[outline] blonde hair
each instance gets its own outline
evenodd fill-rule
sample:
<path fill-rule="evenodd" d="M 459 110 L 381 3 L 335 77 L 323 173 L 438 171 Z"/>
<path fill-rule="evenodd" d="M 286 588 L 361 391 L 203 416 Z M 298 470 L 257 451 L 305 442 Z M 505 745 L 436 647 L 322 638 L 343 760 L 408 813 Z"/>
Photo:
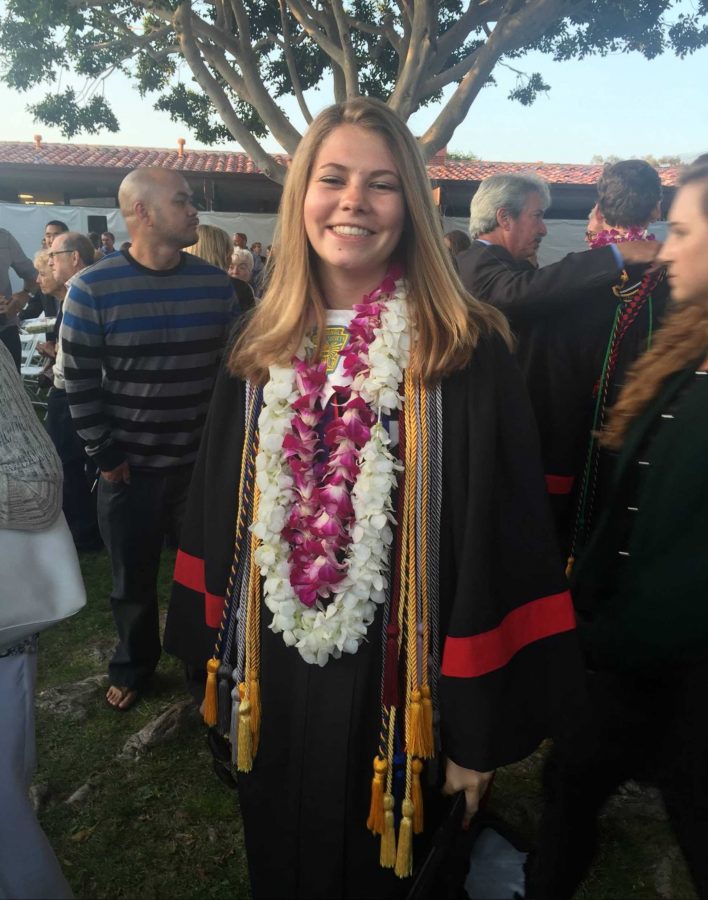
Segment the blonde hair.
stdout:
<path fill-rule="evenodd" d="M 300 142 L 289 169 L 281 201 L 274 247 L 278 248 L 277 262 L 272 253 L 266 268 L 266 287 L 261 302 L 232 350 L 229 365 L 232 372 L 262 384 L 267 378 L 268 365 L 288 363 L 302 342 L 306 330 L 314 321 L 320 342 L 316 351 L 319 356 L 324 333 L 326 305 L 317 280 L 316 259 L 306 236 L 303 213 L 305 198 L 315 157 L 326 139 L 338 126 L 349 124 L 375 132 L 384 139 L 397 164 L 407 213 L 399 250 L 405 269 L 409 306 L 417 334 L 411 360 L 411 372 L 429 381 L 466 366 L 481 334 L 496 331 L 510 344 L 509 324 L 498 311 L 469 297 L 460 282 L 443 241 L 442 226 L 432 199 L 431 187 L 417 143 L 400 118 L 381 101 L 369 98 L 358 98 L 327 108 L 317 116 Z"/>
<path fill-rule="evenodd" d="M 34 266 L 38 273 L 45 272 L 42 277 L 46 281 L 40 285 L 42 291 L 49 284 L 54 286 L 47 292 L 53 296 L 62 298 L 66 290 L 64 285 L 56 276 L 49 264 L 48 250 L 41 249 L 34 254 L 33 261 Z"/>
<path fill-rule="evenodd" d="M 627 381 L 616 403 L 609 413 L 607 423 L 600 436 L 600 444 L 615 450 L 620 449 L 631 423 L 646 410 L 668 377 L 693 363 L 702 361 L 708 352 L 708 293 L 705 297 L 675 305 L 656 335 L 651 349 L 636 361 L 629 371 Z M 702 212 L 708 220 L 708 165 L 698 163 L 687 168 L 680 179 L 680 186 L 704 182 Z"/>
<path fill-rule="evenodd" d="M 229 233 L 218 227 L 200 223 L 197 227 L 197 239 L 195 243 L 184 250 L 203 259 L 209 263 L 227 271 L 230 264 L 233 245 Z"/>
<path fill-rule="evenodd" d="M 244 264 L 248 266 L 250 271 L 252 271 L 254 267 L 254 260 L 252 252 L 250 250 L 243 248 L 235 248 L 232 253 L 231 260 L 231 264 L 235 267 L 241 264 Z"/>

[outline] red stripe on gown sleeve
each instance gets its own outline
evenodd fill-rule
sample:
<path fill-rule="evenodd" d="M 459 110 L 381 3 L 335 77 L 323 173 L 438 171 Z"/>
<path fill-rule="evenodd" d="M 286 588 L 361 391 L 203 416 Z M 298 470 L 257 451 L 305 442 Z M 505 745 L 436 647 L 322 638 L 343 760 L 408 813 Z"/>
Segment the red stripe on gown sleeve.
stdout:
<path fill-rule="evenodd" d="M 219 628 L 224 605 L 224 597 L 211 594 L 206 590 L 205 577 L 205 561 L 187 553 L 182 550 L 178 550 L 175 563 L 174 576 L 174 581 L 191 590 L 204 596 L 205 606 L 205 620 L 208 627 Z"/>
<path fill-rule="evenodd" d="M 545 475 L 545 480 L 548 493 L 554 495 L 566 495 L 571 493 L 575 479 L 575 476 Z"/>
<path fill-rule="evenodd" d="M 193 591 L 204 594 L 206 592 L 205 585 L 205 565 L 204 560 L 191 555 L 180 549 L 179 549 L 176 556 L 174 572 L 173 577 L 175 581 Z"/>
<path fill-rule="evenodd" d="M 541 639 L 575 629 L 575 617 L 570 593 L 566 591 L 529 602 L 509 613 L 495 629 L 468 637 L 447 637 L 445 641 L 441 671 L 444 676 L 463 678 L 478 677 L 503 667 L 523 648 Z"/>

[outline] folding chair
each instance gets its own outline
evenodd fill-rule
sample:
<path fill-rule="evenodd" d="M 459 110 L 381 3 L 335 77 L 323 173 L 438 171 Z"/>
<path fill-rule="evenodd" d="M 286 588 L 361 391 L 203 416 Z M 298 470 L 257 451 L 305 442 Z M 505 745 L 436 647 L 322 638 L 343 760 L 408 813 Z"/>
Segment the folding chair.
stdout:
<path fill-rule="evenodd" d="M 38 344 L 44 340 L 43 332 L 28 333 L 20 331 L 21 351 L 21 374 L 24 385 L 31 399 L 33 407 L 47 411 L 46 389 L 41 386 L 39 378 L 43 371 L 47 359 L 41 355 L 38 349 Z"/>

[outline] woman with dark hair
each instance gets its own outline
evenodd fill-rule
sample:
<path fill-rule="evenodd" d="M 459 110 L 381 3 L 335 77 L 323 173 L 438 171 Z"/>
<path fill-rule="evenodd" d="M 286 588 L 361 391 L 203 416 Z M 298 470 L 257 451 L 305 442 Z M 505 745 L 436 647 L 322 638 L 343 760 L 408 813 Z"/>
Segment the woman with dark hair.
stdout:
<path fill-rule="evenodd" d="M 708 184 L 708 164 L 687 168 L 669 214 L 669 236 L 660 253 L 660 261 L 666 263 L 673 304 L 651 347 L 634 365 L 602 432 L 600 443 L 618 454 L 611 494 L 586 550 L 576 565 L 572 586 L 590 677 L 589 701 L 570 718 L 548 760 L 545 773 L 546 802 L 537 857 L 531 868 L 527 897 L 561 900 L 573 896 L 595 853 L 598 812 L 617 787 L 629 778 L 651 781 L 660 788 L 669 817 L 700 897 L 708 896 L 708 728 L 705 709 L 708 686 L 708 471 Z"/>
<path fill-rule="evenodd" d="M 471 244 L 471 240 L 468 233 L 459 230 L 454 230 L 447 232 L 444 236 L 444 242 L 454 259 L 462 251 L 470 248 Z"/>
<path fill-rule="evenodd" d="M 467 296 L 450 263 L 417 142 L 394 112 L 378 101 L 360 98 L 325 110 L 314 120 L 292 160 L 279 214 L 278 258 L 261 301 L 239 334 L 217 383 L 186 513 L 164 646 L 193 666 L 208 665 L 204 719 L 232 744 L 254 897 L 384 897 L 400 895 L 413 868 L 413 851 L 435 826 L 437 793 L 464 792 L 469 821 L 496 767 L 524 757 L 537 746 L 577 688 L 579 674 L 571 604 L 556 562 L 532 416 L 508 346 L 509 330 L 501 314 Z"/>

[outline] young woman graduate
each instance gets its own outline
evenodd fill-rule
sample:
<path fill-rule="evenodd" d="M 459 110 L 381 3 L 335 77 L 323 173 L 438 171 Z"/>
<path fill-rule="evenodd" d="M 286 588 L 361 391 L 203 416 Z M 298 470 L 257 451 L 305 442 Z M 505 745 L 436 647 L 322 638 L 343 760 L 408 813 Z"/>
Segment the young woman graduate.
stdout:
<path fill-rule="evenodd" d="M 527 756 L 551 730 L 554 719 L 575 694 L 580 675 L 572 608 L 554 547 L 534 425 L 519 374 L 509 353 L 507 324 L 496 311 L 468 297 L 453 270 L 417 143 L 395 114 L 380 102 L 356 98 L 317 116 L 292 159 L 280 210 L 276 260 L 260 305 L 238 335 L 216 386 L 184 526 L 164 645 L 192 666 L 208 666 L 205 718 L 232 740 L 254 897 L 384 897 L 404 893 L 413 865 L 413 848 L 435 824 L 434 801 L 423 811 L 423 795 L 465 791 L 469 817 L 495 768 Z"/>
<path fill-rule="evenodd" d="M 597 842 L 597 818 L 608 797 L 628 778 L 651 782 L 661 790 L 666 810 L 700 898 L 708 897 L 708 722 L 706 715 L 708 675 L 708 389 L 708 160 L 685 170 L 669 214 L 669 236 L 658 257 L 666 266 L 673 304 L 650 348 L 635 364 L 600 437 L 601 444 L 617 453 L 612 491 L 588 545 L 575 570 L 572 585 L 582 643 L 590 670 L 588 697 L 563 726 L 545 768 L 545 805 L 536 860 L 530 867 L 526 896 L 535 900 L 564 900 L 574 895 L 593 859 Z"/>

